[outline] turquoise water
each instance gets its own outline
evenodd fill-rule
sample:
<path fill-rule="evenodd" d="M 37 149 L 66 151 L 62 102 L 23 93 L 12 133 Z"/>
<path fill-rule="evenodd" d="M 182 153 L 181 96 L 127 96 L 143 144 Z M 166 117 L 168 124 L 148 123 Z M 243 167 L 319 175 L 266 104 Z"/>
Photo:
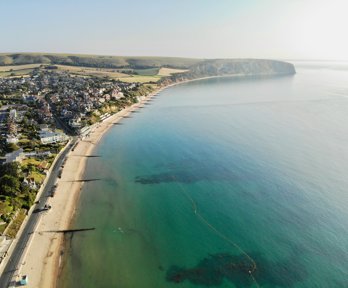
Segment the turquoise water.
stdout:
<path fill-rule="evenodd" d="M 348 176 L 348 70 L 298 68 L 296 76 L 267 79 L 250 79 L 238 80 L 229 78 L 213 79 L 188 83 L 165 90 L 152 103 L 113 127 L 96 147 L 94 153 L 102 157 L 89 159 L 85 178 L 102 178 L 84 185 L 73 227 L 97 227 L 93 232 L 79 233 L 68 239 L 65 263 L 58 287 L 286 287 L 348 287 Z"/>

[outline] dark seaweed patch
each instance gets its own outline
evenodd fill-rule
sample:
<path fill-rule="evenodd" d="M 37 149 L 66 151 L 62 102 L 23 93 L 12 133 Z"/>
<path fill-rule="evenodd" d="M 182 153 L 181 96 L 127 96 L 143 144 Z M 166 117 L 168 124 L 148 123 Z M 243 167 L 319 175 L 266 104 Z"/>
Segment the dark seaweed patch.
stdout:
<path fill-rule="evenodd" d="M 178 170 L 145 176 L 138 176 L 135 178 L 135 182 L 143 184 L 156 184 L 173 182 L 186 183 L 192 183 L 200 181 L 233 181 L 238 180 L 236 176 L 226 169 L 222 168 L 209 169 L 205 168 L 199 169 L 182 171 Z"/>
<path fill-rule="evenodd" d="M 307 273 L 303 266 L 299 264 L 296 259 L 290 259 L 284 262 L 271 262 L 259 256 L 252 257 L 257 260 L 257 268 L 252 277 L 250 273 L 253 267 L 249 260 L 242 255 L 237 256 L 224 253 L 219 253 L 205 258 L 198 263 L 195 267 L 186 269 L 177 266 L 173 266 L 168 269 L 166 276 L 168 282 L 180 283 L 187 280 L 193 284 L 207 287 L 214 286 L 221 286 L 225 280 L 231 282 L 237 287 L 252 287 L 256 284 L 255 281 L 261 286 L 292 287 L 298 282 L 302 281 L 307 277 Z"/>

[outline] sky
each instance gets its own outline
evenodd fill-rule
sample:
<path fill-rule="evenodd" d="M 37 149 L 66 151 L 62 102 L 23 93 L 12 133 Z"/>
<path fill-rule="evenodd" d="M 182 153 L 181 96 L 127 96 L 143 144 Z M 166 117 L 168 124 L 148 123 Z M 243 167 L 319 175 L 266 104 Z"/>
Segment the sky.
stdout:
<path fill-rule="evenodd" d="M 139 56 L 170 56 L 204 58 L 255 58 L 329 60 L 348 60 L 348 39 L 347 35 L 348 23 L 348 0 L 342 0 L 132 0 L 0 0 L 0 52 L 39 52 Z"/>

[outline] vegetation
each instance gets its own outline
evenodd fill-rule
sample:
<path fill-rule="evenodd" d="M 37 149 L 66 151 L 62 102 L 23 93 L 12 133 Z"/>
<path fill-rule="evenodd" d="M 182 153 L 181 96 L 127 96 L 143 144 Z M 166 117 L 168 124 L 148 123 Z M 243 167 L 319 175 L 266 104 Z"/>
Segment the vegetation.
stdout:
<path fill-rule="evenodd" d="M 33 71 L 36 68 L 40 67 L 43 64 L 29 64 L 25 65 L 20 65 L 12 66 L 14 65 L 6 66 L 0 66 L 0 77 L 15 76 L 19 76 L 26 75 Z"/>
<path fill-rule="evenodd" d="M 125 95 L 134 99 L 136 99 L 136 97 L 145 96 L 149 94 L 154 91 L 154 86 L 150 84 L 144 84 L 137 87 L 136 87 L 126 93 Z M 136 100 L 133 100 L 133 102 L 136 102 Z"/>
<path fill-rule="evenodd" d="M 27 64 L 25 65 L 20 65 L 12 66 L 14 65 L 6 66 L 0 66 L 0 72 L 13 72 L 15 70 L 32 69 L 36 68 L 41 66 L 41 64 Z"/>
<path fill-rule="evenodd" d="M 26 216 L 26 210 L 24 209 L 20 209 L 16 214 L 13 220 L 8 227 L 6 231 L 6 236 L 13 238 L 15 238 L 15 237 L 21 226 Z"/>
<path fill-rule="evenodd" d="M 166 67 L 185 69 L 199 62 L 199 59 L 195 59 L 172 57 L 133 57 L 111 56 L 85 55 L 52 54 L 34 53 L 13 53 L 9 54 L 0 54 L 0 66 L 33 64 L 56 64 L 74 66 L 96 67 L 101 68 L 125 68 L 138 69 Z"/>
<path fill-rule="evenodd" d="M 173 74 L 188 72 L 188 70 L 179 69 L 167 68 L 163 67 L 159 69 L 158 74 L 160 76 L 169 76 Z"/>
<path fill-rule="evenodd" d="M 158 82 L 160 79 L 161 81 L 161 76 L 153 75 L 155 76 L 151 76 L 133 75 L 135 76 L 121 77 L 117 79 L 123 82 L 132 83 L 141 83 Z"/>
<path fill-rule="evenodd" d="M 108 77 L 113 79 L 117 79 L 123 77 L 128 77 L 129 75 L 118 71 L 117 69 L 103 68 L 80 67 L 74 66 L 60 65 L 56 65 L 57 69 L 55 70 L 62 71 L 66 71 L 71 74 L 76 75 L 82 75 L 100 77 Z M 51 66 L 44 66 L 45 70 L 46 68 Z"/>
<path fill-rule="evenodd" d="M 34 64 L 28 64 L 25 65 L 0 66 L 0 77 L 16 77 L 28 75 L 36 69 L 46 70 L 49 71 L 53 70 L 57 72 L 66 72 L 72 75 L 95 77 L 105 77 L 129 83 L 140 83 L 157 82 L 163 77 L 171 75 L 173 73 L 180 73 L 188 70 L 169 68 L 162 68 L 158 67 L 152 68 L 135 69 L 129 68 L 104 68 L 81 66 L 56 65 Z M 12 99 L 14 95 L 11 95 Z"/>
<path fill-rule="evenodd" d="M 29 185 L 22 185 L 22 181 L 24 178 L 24 174 L 18 162 L 13 162 L 11 163 L 6 163 L 0 166 L 0 217 L 3 222 L 9 223 L 19 209 L 24 209 L 28 210 L 33 203 L 36 195 L 36 190 L 29 187 Z"/>
<path fill-rule="evenodd" d="M 255 76 L 295 74 L 295 69 L 292 64 L 280 61 L 270 60 L 248 59 L 217 59 L 215 60 L 206 60 L 192 66 L 188 71 L 181 73 L 176 73 L 162 79 L 161 84 L 167 84 L 175 82 L 196 79 L 204 77 L 221 76 L 233 75 L 238 76 Z"/>

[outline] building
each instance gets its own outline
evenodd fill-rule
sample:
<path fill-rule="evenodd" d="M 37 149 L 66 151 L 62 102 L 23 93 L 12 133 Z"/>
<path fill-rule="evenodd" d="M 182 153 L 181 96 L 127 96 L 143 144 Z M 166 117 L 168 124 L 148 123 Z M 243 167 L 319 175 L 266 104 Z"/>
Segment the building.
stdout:
<path fill-rule="evenodd" d="M 24 95 L 26 96 L 22 96 L 24 102 L 27 103 L 34 103 L 36 100 L 35 96 L 31 95 Z"/>
<path fill-rule="evenodd" d="M 24 155 L 23 150 L 22 148 L 18 150 L 11 153 L 7 153 L 5 156 L 5 163 L 9 163 L 17 161 L 17 162 L 21 162 L 25 157 L 25 153 Z"/>
<path fill-rule="evenodd" d="M 80 117 L 75 117 L 69 120 L 69 125 L 73 128 L 80 128 L 82 126 L 81 119 Z"/>
<path fill-rule="evenodd" d="M 17 144 L 19 140 L 16 136 L 12 135 L 8 135 L 6 141 L 8 144 Z"/>
<path fill-rule="evenodd" d="M 16 109 L 11 109 L 13 110 L 10 110 L 9 114 L 9 118 L 13 120 L 15 120 L 17 117 L 17 113 Z"/>
<path fill-rule="evenodd" d="M 42 144 L 47 144 L 58 143 L 68 141 L 69 137 L 65 134 L 60 132 L 56 132 L 44 130 L 41 130 L 39 133 L 40 139 Z"/>
<path fill-rule="evenodd" d="M 34 190 L 38 189 L 38 188 L 34 180 L 33 179 L 29 179 L 29 180 L 26 178 L 25 177 L 22 183 L 22 187 L 25 187 L 26 186 L 30 188 L 30 189 L 34 189 Z"/>
<path fill-rule="evenodd" d="M 119 90 L 114 89 L 111 94 L 111 98 L 115 99 L 116 100 L 120 100 L 118 99 L 124 98 L 124 94 L 123 93 L 118 91 Z"/>

